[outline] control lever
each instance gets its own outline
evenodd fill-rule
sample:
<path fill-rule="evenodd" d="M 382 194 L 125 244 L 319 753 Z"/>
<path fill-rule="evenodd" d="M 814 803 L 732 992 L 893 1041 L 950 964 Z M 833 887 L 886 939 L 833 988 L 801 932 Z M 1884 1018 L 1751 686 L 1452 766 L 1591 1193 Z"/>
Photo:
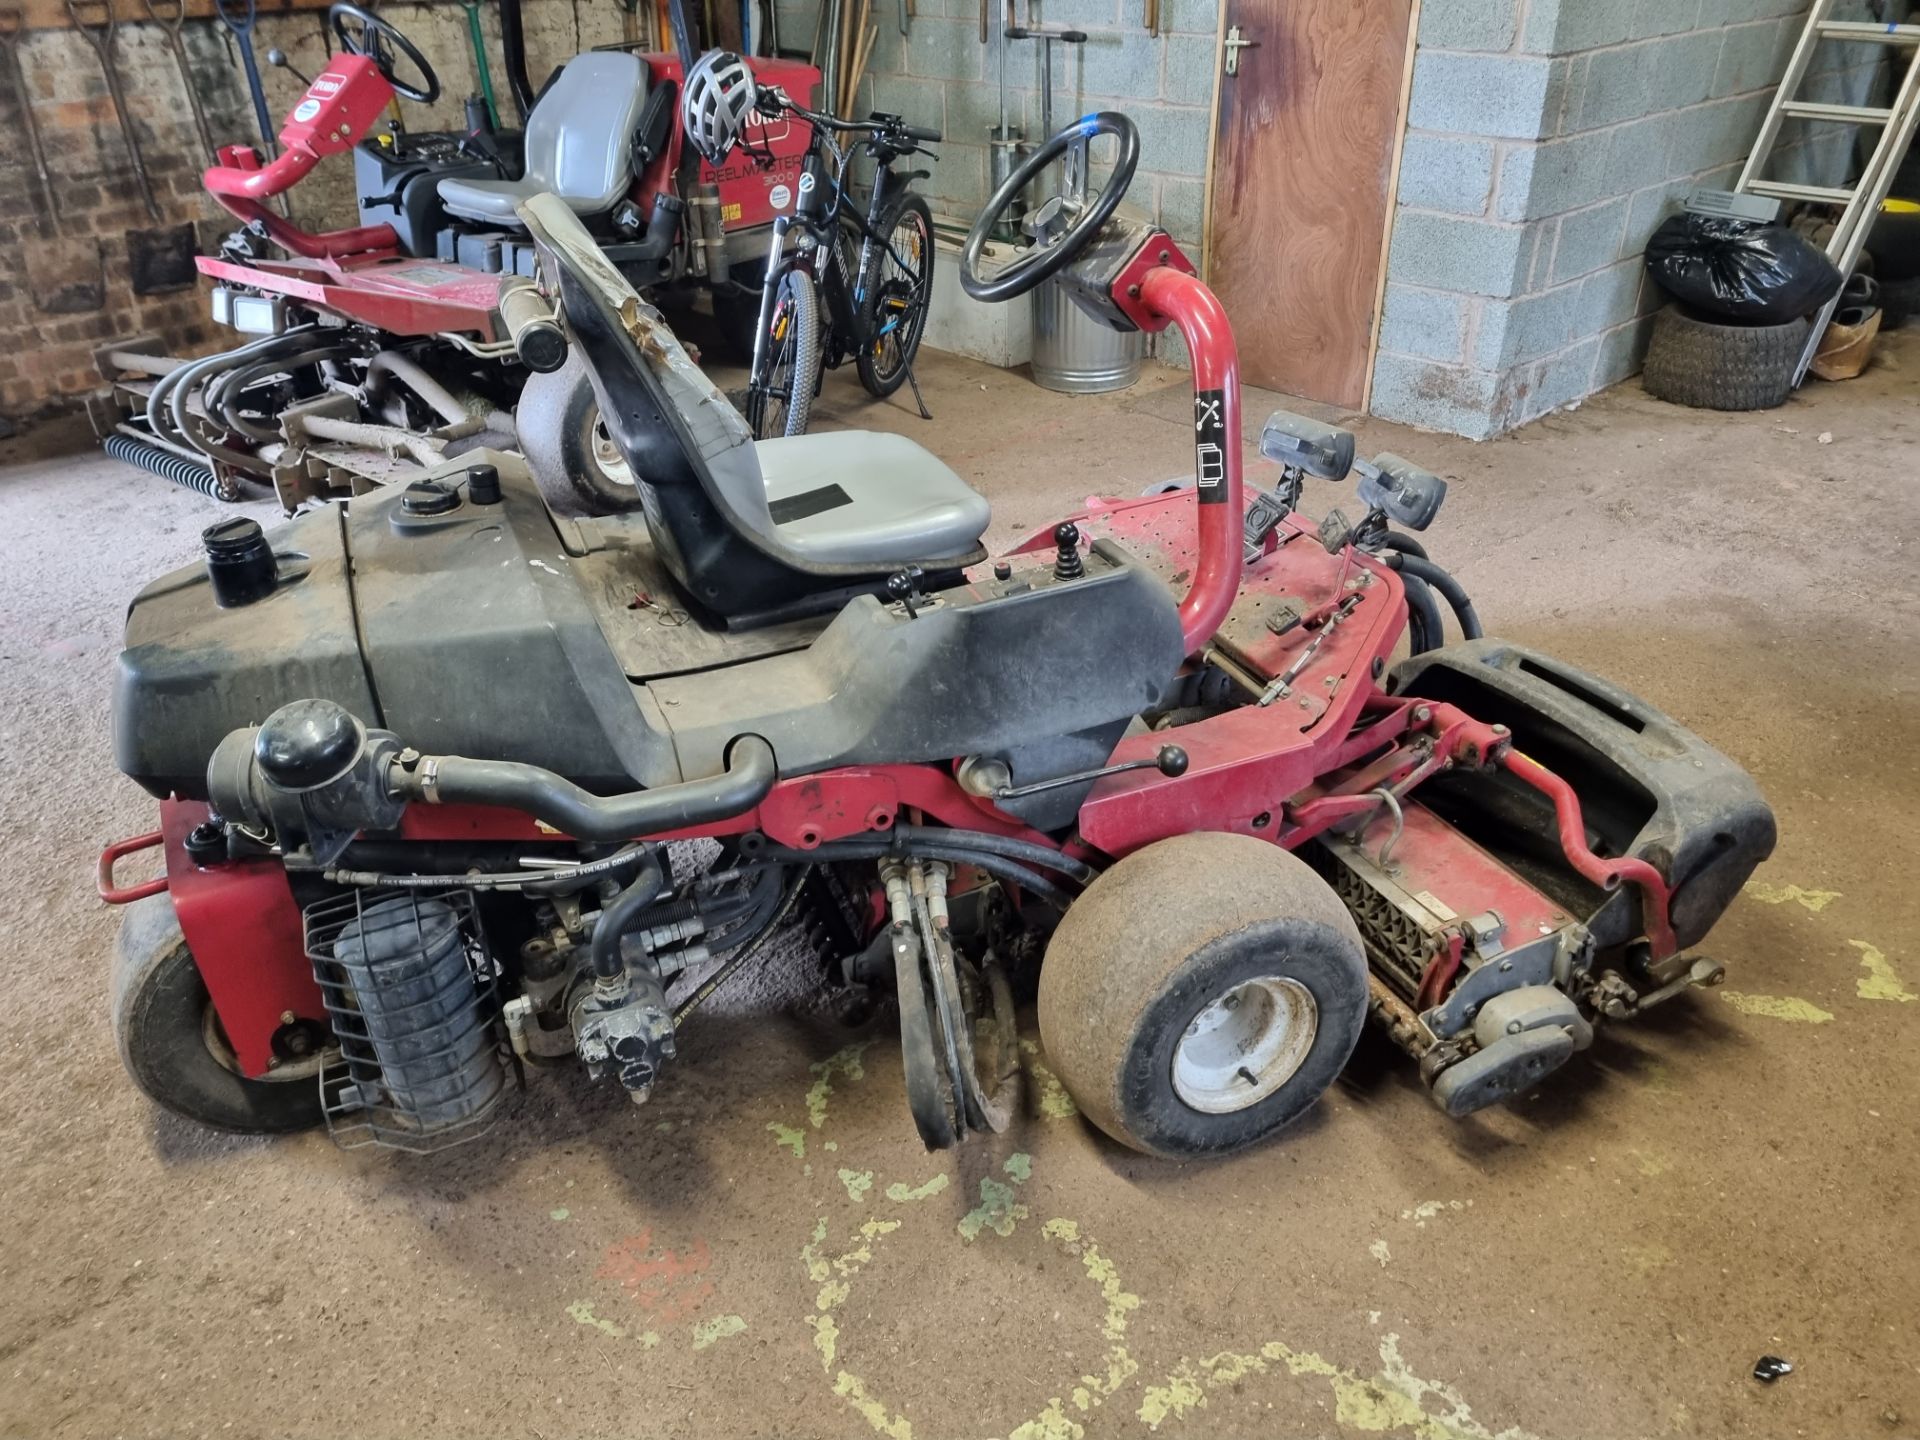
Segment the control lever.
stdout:
<path fill-rule="evenodd" d="M 311 79 L 293 67 L 287 54 L 281 48 L 276 47 L 267 49 L 265 56 L 269 66 L 286 70 L 301 82 L 303 86 L 310 87 L 312 83 Z"/>
<path fill-rule="evenodd" d="M 1176 778 L 1187 771 L 1190 762 L 1188 754 L 1181 746 L 1164 744 L 1153 758 L 1131 761 L 1097 769 L 1078 772 L 1020 786 L 1004 785 L 993 790 L 990 797 L 996 801 L 1020 798 L 1060 788 L 1087 783 L 1109 776 L 1150 768 L 1156 769 L 1165 777 Z"/>

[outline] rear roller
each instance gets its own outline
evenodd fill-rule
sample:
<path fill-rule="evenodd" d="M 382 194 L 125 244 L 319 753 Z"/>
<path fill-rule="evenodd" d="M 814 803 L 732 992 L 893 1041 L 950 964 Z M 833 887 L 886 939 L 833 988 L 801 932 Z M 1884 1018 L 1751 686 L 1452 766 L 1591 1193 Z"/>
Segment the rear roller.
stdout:
<path fill-rule="evenodd" d="M 1251 1145 L 1301 1116 L 1338 1076 L 1359 1037 L 1366 1015 L 1367 971 L 1359 932 L 1335 893 L 1296 856 L 1248 836 L 1198 833 L 1159 841 L 1115 864 L 1071 908 L 1050 941 L 1038 986 L 1039 1028 L 1049 1061 L 1082 1111 L 1106 1133 L 1135 1149 L 1175 1159 L 1224 1155 Z"/>

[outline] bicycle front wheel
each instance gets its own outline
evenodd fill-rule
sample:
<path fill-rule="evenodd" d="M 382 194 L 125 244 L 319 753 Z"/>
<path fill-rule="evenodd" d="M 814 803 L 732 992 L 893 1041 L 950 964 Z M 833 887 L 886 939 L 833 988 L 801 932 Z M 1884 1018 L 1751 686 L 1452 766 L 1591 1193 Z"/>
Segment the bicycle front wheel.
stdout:
<path fill-rule="evenodd" d="M 821 364 L 818 297 L 812 276 L 796 267 L 781 274 L 765 345 L 768 359 L 765 375 L 750 388 L 748 419 L 757 440 L 805 434 Z"/>
<path fill-rule="evenodd" d="M 924 332 L 931 295 L 934 243 L 930 212 L 923 198 L 909 192 L 901 197 L 879 229 L 890 245 L 872 247 L 866 274 L 862 276 L 860 307 L 860 341 L 856 363 L 861 384 L 876 398 L 890 397 L 904 382 Z"/>

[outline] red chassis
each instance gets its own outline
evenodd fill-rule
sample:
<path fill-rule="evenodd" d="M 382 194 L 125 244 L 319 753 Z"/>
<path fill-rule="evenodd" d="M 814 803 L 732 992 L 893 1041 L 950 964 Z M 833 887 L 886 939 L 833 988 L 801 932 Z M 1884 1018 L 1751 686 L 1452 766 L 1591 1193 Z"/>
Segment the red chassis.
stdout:
<path fill-rule="evenodd" d="M 488 344 L 507 339 L 497 307 L 501 278 L 448 262 L 403 254 L 392 226 L 380 224 L 315 233 L 304 230 L 268 207 L 327 157 L 348 152 L 367 137 L 395 94 L 392 86 L 369 57 L 341 53 L 313 81 L 279 133 L 281 154 L 265 166 L 251 146 L 226 146 L 202 180 L 209 194 L 242 222 L 259 227 L 290 258 L 241 261 L 199 256 L 198 270 L 217 282 L 294 299 L 394 335 L 408 337 L 458 333 Z M 719 168 L 700 160 L 695 181 L 718 186 L 724 230 L 763 228 L 792 203 L 808 140 L 804 124 L 784 115 L 749 123 L 740 157 Z M 635 180 L 631 196 L 642 214 L 651 214 L 658 194 L 676 191 L 683 155 L 683 136 L 675 125 L 663 150 Z M 820 78 L 815 68 L 798 62 L 766 58 L 750 62 L 761 81 L 807 98 Z M 653 84 L 678 83 L 683 67 L 676 55 L 650 54 L 644 57 Z"/>
<path fill-rule="evenodd" d="M 330 868 L 354 835 L 392 852 L 521 854 L 519 843 L 619 842 L 629 863 L 642 842 L 739 837 L 738 854 L 784 865 L 814 855 L 843 867 L 879 856 L 861 912 L 895 921 L 854 959 L 917 985 L 946 983 L 899 947 L 906 929 L 940 933 L 932 914 L 903 920 L 912 903 L 941 906 L 993 869 L 987 855 L 1018 856 L 1038 869 L 997 872 L 1004 898 L 1021 918 L 1038 897 L 1064 916 L 1056 938 L 1128 887 L 1111 872 L 1168 854 L 1167 842 L 1216 841 L 1316 886 L 1351 938 L 1351 1034 L 1369 1012 L 1419 1061 L 1435 1099 L 1455 1116 L 1497 1102 L 1591 1040 L 1591 1016 L 1626 1017 L 1718 971 L 1675 958 L 1709 926 L 1772 841 L 1772 818 L 1743 775 L 1710 795 L 1692 776 L 1708 748 L 1629 696 L 1529 653 L 1519 678 L 1494 682 L 1484 649 L 1437 647 L 1404 542 L 1389 545 L 1382 499 L 1371 530 L 1311 525 L 1284 505 L 1276 523 L 1257 527 L 1243 477 L 1237 348 L 1222 308 L 1163 232 L 1121 226 L 1076 276 L 1142 330 L 1178 325 L 1193 360 L 1195 484 L 1153 498 L 1101 500 L 937 593 L 959 615 L 1079 580 L 1078 546 L 1091 544 L 1105 564 L 1156 573 L 1177 602 L 1184 667 L 1094 770 L 1021 787 L 983 777 L 967 755 L 919 764 L 846 765 L 779 779 L 773 745 L 750 727 L 723 732 L 765 757 L 750 785 L 724 774 L 545 812 L 566 828 L 533 819 L 524 789 L 444 789 L 447 766 L 561 777 L 526 765 L 401 751 L 400 724 L 380 742 L 408 760 L 368 759 L 364 730 L 346 770 L 335 753 L 286 793 L 370 795 L 377 807 L 319 811 L 339 844 L 320 862 L 292 827 L 295 881 L 276 855 L 233 859 L 226 830 L 196 841 L 208 807 L 178 798 L 164 802 L 161 835 L 112 847 L 102 861 L 102 898 L 124 903 L 163 884 L 241 1075 L 265 1077 L 284 1032 L 339 1016 L 312 918 L 340 897 L 312 898 L 320 880 L 349 890 L 433 877 Z M 595 1035 L 602 992 L 631 1007 L 613 912 L 642 886 L 601 899 L 592 986 L 563 990 L 574 1035 Z M 165 880 L 114 890 L 111 862 L 155 841 L 167 852 Z M 278 811 L 260 819 L 250 791 L 210 785 L 229 826 L 248 814 L 255 846 L 274 843 Z M 1082 797 L 1036 828 L 1018 817 L 1019 797 L 1074 784 Z M 1262 970 L 1230 993 L 1279 1007 L 1303 985 Z M 1049 946 L 1040 999 L 1043 1034 L 1057 949 L 1108 962 L 1082 920 L 1079 939 Z M 643 1099 L 660 1055 L 635 1044 L 621 1082 Z M 928 876 L 891 858 L 918 846 L 959 866 Z M 227 734 L 263 763 L 270 726 Z M 997 1102 L 983 1091 L 962 1130 L 994 1126 Z M 659 830 L 637 820 L 631 802 L 682 818 Z M 527 1038 L 528 991 L 513 998 L 516 1045 Z M 1204 1031 L 1224 996 L 1168 1033 Z M 1073 903 L 1042 871 L 1071 877 L 1086 890 Z M 608 968 L 599 970 L 601 933 L 615 937 Z M 1301 852 L 1314 873 L 1261 847 Z M 655 1010 L 661 1041 L 680 1018 Z M 1147 1135 L 1140 1148 L 1191 1154 Z M 478 882 L 450 868 L 434 874 L 450 884 Z M 578 1046 L 590 1067 L 615 1053 Z M 1393 664 L 1405 639 L 1417 654 Z"/>

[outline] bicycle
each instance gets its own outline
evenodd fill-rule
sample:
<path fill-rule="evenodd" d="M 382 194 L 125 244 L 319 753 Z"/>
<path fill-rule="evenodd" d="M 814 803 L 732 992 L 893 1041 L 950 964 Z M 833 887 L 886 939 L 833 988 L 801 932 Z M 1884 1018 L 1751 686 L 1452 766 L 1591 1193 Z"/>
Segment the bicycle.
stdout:
<path fill-rule="evenodd" d="M 812 129 L 793 215 L 776 218 L 764 280 L 745 410 L 756 439 L 803 435 L 823 371 L 854 359 L 862 385 L 876 398 L 888 398 L 904 383 L 911 385 L 922 418 L 931 419 L 912 369 L 930 303 L 934 245 L 931 215 L 925 200 L 908 187 L 929 171 L 895 172 L 894 163 L 942 139 L 938 131 L 910 125 L 897 115 L 874 113 L 867 121 L 845 121 L 809 109 L 771 88 L 757 101 L 762 114 L 792 113 Z M 877 163 L 872 193 L 864 216 L 850 201 L 845 177 L 854 146 L 836 143 L 835 135 L 864 136 L 859 148 Z"/>

